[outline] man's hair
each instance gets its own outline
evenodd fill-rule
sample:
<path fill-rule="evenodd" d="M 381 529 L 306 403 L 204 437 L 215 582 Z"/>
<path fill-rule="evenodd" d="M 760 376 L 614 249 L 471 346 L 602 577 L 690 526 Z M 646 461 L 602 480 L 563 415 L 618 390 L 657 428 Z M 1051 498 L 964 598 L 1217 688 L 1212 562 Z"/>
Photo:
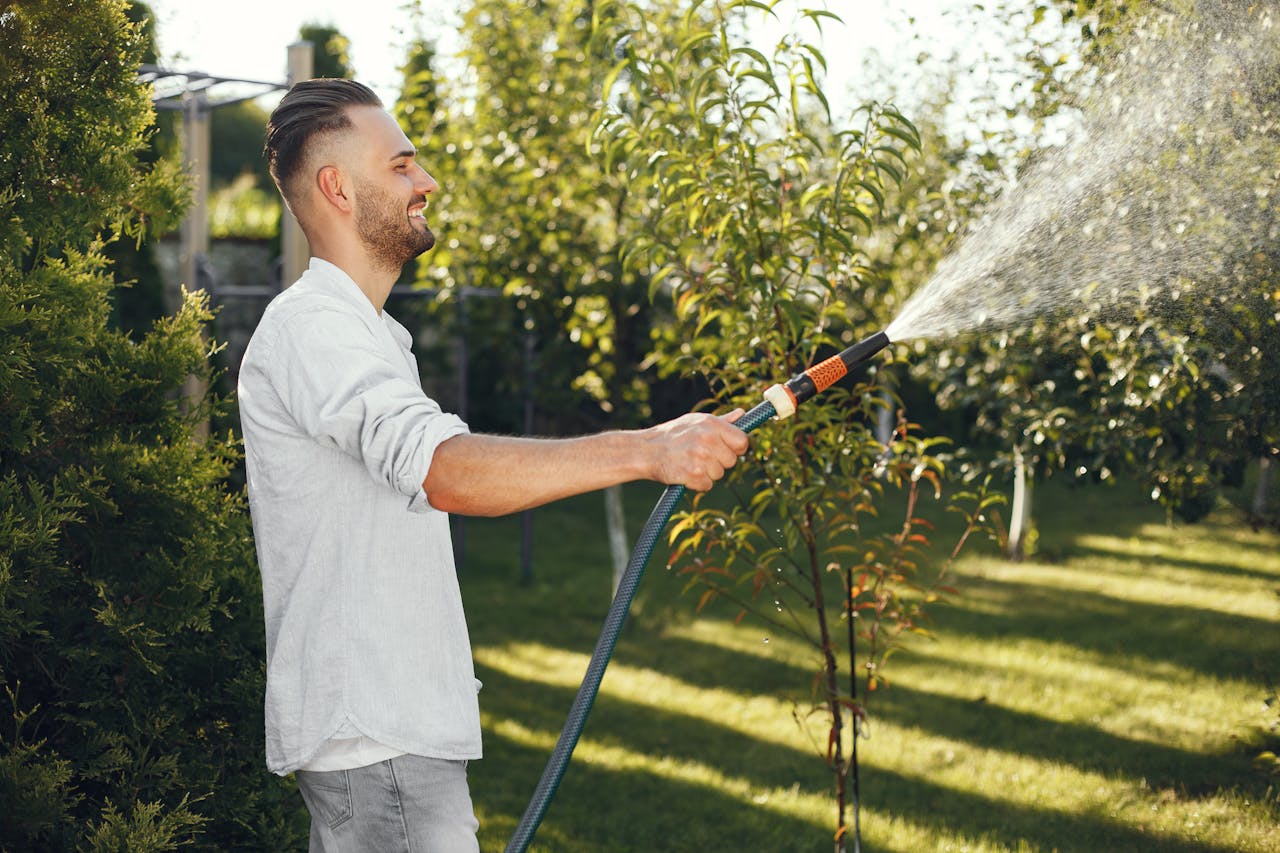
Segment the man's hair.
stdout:
<path fill-rule="evenodd" d="M 305 160 L 308 146 L 316 136 L 352 127 L 346 110 L 353 106 L 383 106 L 379 97 L 367 86 L 351 80 L 339 78 L 317 78 L 296 83 L 285 95 L 271 114 L 267 127 L 264 151 L 271 174 L 282 194 L 288 196 L 290 184 Z"/>

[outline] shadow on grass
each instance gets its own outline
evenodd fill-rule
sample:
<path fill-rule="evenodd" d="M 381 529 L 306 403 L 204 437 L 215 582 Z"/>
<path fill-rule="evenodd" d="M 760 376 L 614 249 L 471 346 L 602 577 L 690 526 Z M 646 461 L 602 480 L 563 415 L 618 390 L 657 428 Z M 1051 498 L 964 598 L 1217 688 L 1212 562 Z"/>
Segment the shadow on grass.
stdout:
<path fill-rule="evenodd" d="M 814 754 L 785 745 L 761 740 L 706 719 L 608 695 L 608 679 L 606 675 L 604 693 L 598 698 L 583 736 L 605 745 L 621 747 L 646 756 L 702 763 L 708 754 L 722 757 L 715 769 L 724 775 L 740 779 L 754 787 L 763 789 L 786 788 L 813 774 L 815 763 L 821 772 L 821 764 Z M 577 688 L 558 687 L 477 666 L 477 675 L 486 683 L 485 693 L 502 694 L 483 704 L 486 712 L 515 720 L 531 729 L 559 733 Z M 540 765 L 528 781 L 530 791 L 542 769 Z M 819 771 L 820 784 L 826 784 Z"/>
<path fill-rule="evenodd" d="M 830 829 L 771 808 L 763 808 L 715 786 L 713 773 L 705 783 L 638 770 L 609 768 L 578 759 L 571 763 L 538 837 L 550 841 L 537 849 L 562 851 L 749 850 L 814 850 Z M 669 764 L 672 759 L 692 765 L 705 764 L 712 756 L 723 762 L 708 769 L 743 780 L 753 792 L 807 786 L 799 780 L 813 776 L 815 758 L 790 748 L 759 741 L 704 720 L 601 695 L 583 738 Z M 485 733 L 487 759 L 471 765 L 473 797 L 491 831 L 483 849 L 498 849 L 496 836 L 510 836 L 532 793 L 551 752 L 514 741 L 489 728 Z M 481 667 L 477 673 L 486 683 L 486 712 L 547 733 L 558 732 L 575 691 L 522 679 Z"/>
<path fill-rule="evenodd" d="M 1152 787 L 1179 789 L 1195 797 L 1231 787 L 1249 777 L 1250 757 L 1245 754 L 1208 754 L 1157 743 L 1118 736 L 1087 725 L 1058 721 L 1033 714 L 976 701 L 937 695 L 898 684 L 877 695 L 873 714 L 893 720 L 895 724 L 912 727 L 979 747 L 1005 751 L 1041 761 L 1070 765 L 1082 771 L 1147 780 Z"/>
<path fill-rule="evenodd" d="M 711 785 L 668 778 L 641 771 L 613 768 L 577 761 L 570 766 L 531 848 L 535 851 L 717 851 L 737 850 L 808 851 L 821 849 L 831 830 L 772 808 L 763 808 L 722 791 Z M 543 752 L 487 732 L 489 754 L 501 759 L 472 763 L 470 771 L 473 794 L 482 824 L 482 850 L 498 850 L 513 831 L 527 804 L 547 755 Z M 528 781 L 527 786 L 512 787 L 514 778 Z"/>
<path fill-rule="evenodd" d="M 919 729 L 982 747 L 1002 750 L 1037 759 L 1068 764 L 1085 771 L 1147 779 L 1153 786 L 1182 788 L 1193 795 L 1229 787 L 1250 776 L 1250 756 L 1244 752 L 1211 755 L 1162 744 L 1116 736 L 1087 725 L 1062 722 L 980 701 L 936 694 L 899 684 L 877 693 L 871 707 L 872 718 L 890 719 L 896 724 Z M 625 651 L 627 663 L 654 668 L 684 681 L 746 693 L 786 694 L 799 692 L 813 676 L 801 666 L 755 658 L 748 666 L 733 666 L 723 650 L 691 639 L 666 637 L 646 648 L 629 648 Z M 983 668 L 978 661 L 972 667 L 976 676 Z"/>
<path fill-rule="evenodd" d="M 1000 802 L 980 795 L 870 766 L 863 778 L 864 807 L 872 812 L 896 816 L 912 823 L 931 828 L 941 837 L 985 838 L 1004 849 L 1019 850 L 1160 851 L 1164 853 L 1233 853 L 1233 847 L 1202 841 L 1187 841 L 1149 833 L 1099 814 L 1068 813 L 1052 807 L 1033 808 Z M 875 835 L 876 829 L 873 816 L 864 823 L 864 834 Z M 1072 839 L 1072 847 L 1063 848 L 1063 839 Z"/>
<path fill-rule="evenodd" d="M 1073 558 L 1097 557 L 1125 564 L 1123 570 L 1126 575 L 1140 575 L 1143 566 L 1150 563 L 1212 576 L 1248 579 L 1280 584 L 1280 571 L 1271 571 L 1247 568 L 1240 564 L 1255 563 L 1266 558 L 1274 559 L 1274 555 L 1266 547 L 1231 541 L 1223 544 L 1223 548 L 1230 556 L 1224 555 L 1221 560 L 1185 558 L 1163 553 L 1156 555 L 1136 554 L 1121 547 L 1110 548 L 1091 540 L 1088 544 L 1076 542 L 1069 549 Z M 1188 582 L 1195 582 L 1196 578 L 1188 578 Z"/>
<path fill-rule="evenodd" d="M 707 782 L 671 778 L 642 769 L 613 769 L 579 760 L 571 764 L 539 835 L 546 851 L 597 851 L 816 850 L 827 844 L 832 829 L 748 801 Z M 1078 839 L 1090 849 L 1121 850 L 1159 849 L 1173 853 L 1228 853 L 1229 847 L 1152 836 L 1100 814 L 1067 813 L 1052 807 L 1034 808 L 1004 802 L 869 765 L 863 775 L 865 837 L 876 836 L 876 815 L 894 816 L 947 837 L 985 838 L 1008 849 L 1057 849 L 1064 838 Z M 709 766 L 723 774 L 748 781 L 751 791 L 795 788 L 811 796 L 825 797 L 826 776 L 817 757 L 792 748 L 758 741 L 707 721 L 603 696 L 585 737 L 658 760 L 673 759 Z M 1150 765 L 1185 766 L 1189 760 L 1195 772 L 1205 772 L 1209 759 L 1142 744 L 1130 744 L 1076 727 L 1063 727 L 1017 714 L 990 728 L 955 701 L 921 694 L 902 695 L 915 716 L 946 720 L 955 733 L 980 743 L 993 740 L 1001 725 L 1024 728 L 1016 743 L 990 744 L 1019 750 L 1039 736 L 1056 742 L 1044 755 L 1107 770 L 1127 760 Z M 485 824 L 485 849 L 496 848 L 514 829 L 550 753 L 486 730 L 486 760 L 471 765 L 473 794 Z M 498 714 L 530 728 L 555 731 L 574 692 L 486 670 L 481 675 L 505 697 Z M 1125 756 L 1098 758 L 1109 749 L 1129 750 Z M 1093 741 L 1073 745 L 1068 742 L 1083 734 Z"/>
<path fill-rule="evenodd" d="M 962 594 L 935 612 L 935 625 L 938 629 L 987 641 L 1001 641 L 1016 637 L 1064 643 L 1085 651 L 1110 656 L 1113 664 L 1122 668 L 1135 657 L 1154 663 L 1168 663 L 1216 677 L 1250 679 L 1256 677 L 1258 660 L 1273 659 L 1280 651 L 1280 642 L 1274 621 L 1225 613 L 1210 609 L 1140 602 L 1093 592 L 1041 587 L 1030 583 L 969 577 L 964 579 Z M 999 614 L 989 612 L 990 604 L 999 608 Z"/>

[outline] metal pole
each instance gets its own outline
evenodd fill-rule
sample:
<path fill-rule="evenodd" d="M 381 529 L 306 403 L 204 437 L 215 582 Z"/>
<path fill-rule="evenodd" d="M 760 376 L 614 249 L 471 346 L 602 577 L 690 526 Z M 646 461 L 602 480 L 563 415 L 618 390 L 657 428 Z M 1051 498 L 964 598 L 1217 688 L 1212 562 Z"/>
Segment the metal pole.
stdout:
<path fill-rule="evenodd" d="M 185 169 L 191 180 L 193 192 L 192 202 L 183 221 L 181 229 L 181 285 L 193 292 L 200 288 L 200 267 L 206 262 L 209 249 L 208 210 L 208 191 L 210 179 L 210 109 L 206 95 L 202 92 L 187 92 L 183 102 L 183 156 Z M 184 384 L 184 395 L 191 409 L 198 407 L 208 393 L 207 382 L 191 374 Z M 207 419 L 196 424 L 194 437 L 199 441 L 207 440 L 210 428 Z"/>
<path fill-rule="evenodd" d="M 292 213 L 286 207 L 282 219 L 282 237 L 281 290 L 286 289 L 300 277 L 309 264 L 310 249 L 306 238 Z M 303 80 L 310 79 L 313 74 L 313 44 L 308 41 L 300 41 L 287 46 L 288 82 L 290 86 Z"/>

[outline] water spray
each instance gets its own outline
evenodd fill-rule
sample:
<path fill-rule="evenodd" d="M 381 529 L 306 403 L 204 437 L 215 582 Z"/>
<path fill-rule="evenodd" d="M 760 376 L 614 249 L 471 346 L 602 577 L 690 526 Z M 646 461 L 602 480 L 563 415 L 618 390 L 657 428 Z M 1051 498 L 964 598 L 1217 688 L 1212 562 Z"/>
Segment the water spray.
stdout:
<path fill-rule="evenodd" d="M 584 727 L 641 577 L 662 532 L 685 492 L 685 486 L 671 485 L 666 488 L 643 526 L 602 627 L 600 635 L 562 730 L 529 804 L 505 849 L 506 853 L 524 853 L 542 821 L 559 785 Z M 857 366 L 867 361 L 892 342 L 886 331 L 868 337 L 793 377 L 784 384 L 774 384 L 763 393 L 764 399 L 734 423 L 747 434 L 774 418 L 782 420 L 792 416 L 798 406 L 830 387 Z"/>

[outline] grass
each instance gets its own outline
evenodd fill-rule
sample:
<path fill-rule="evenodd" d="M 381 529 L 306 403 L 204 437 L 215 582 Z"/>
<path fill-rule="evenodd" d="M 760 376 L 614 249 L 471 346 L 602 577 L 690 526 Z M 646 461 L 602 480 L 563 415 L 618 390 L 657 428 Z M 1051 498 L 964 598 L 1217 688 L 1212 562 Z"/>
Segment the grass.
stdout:
<path fill-rule="evenodd" d="M 1159 510 L 1126 489 L 1051 486 L 1037 492 L 1041 532 L 1039 558 L 1014 565 L 987 551 L 972 550 L 957 567 L 960 596 L 935 613 L 936 641 L 916 640 L 889 664 L 892 687 L 872 699 L 871 736 L 861 744 L 864 848 L 876 851 L 1272 851 L 1280 849 L 1280 793 L 1251 762 L 1260 745 L 1264 697 L 1280 677 L 1280 536 L 1243 527 L 1228 507 L 1201 524 L 1167 526 Z M 807 705 L 814 664 L 809 650 L 747 621 L 735 627 L 730 611 L 699 614 L 655 555 L 574 759 L 531 849 L 542 851 L 804 851 L 830 849 L 834 818 L 831 784 L 813 738 L 795 721 L 794 710 Z M 518 584 L 519 527 L 517 520 L 467 521 L 468 554 L 462 576 L 481 691 L 487 758 L 470 766 L 483 850 L 501 850 L 530 797 L 574 695 L 607 608 L 610 580 L 599 495 L 569 501 L 535 513 L 534 583 Z M 635 532 L 659 490 L 640 486 L 627 493 Z"/>

